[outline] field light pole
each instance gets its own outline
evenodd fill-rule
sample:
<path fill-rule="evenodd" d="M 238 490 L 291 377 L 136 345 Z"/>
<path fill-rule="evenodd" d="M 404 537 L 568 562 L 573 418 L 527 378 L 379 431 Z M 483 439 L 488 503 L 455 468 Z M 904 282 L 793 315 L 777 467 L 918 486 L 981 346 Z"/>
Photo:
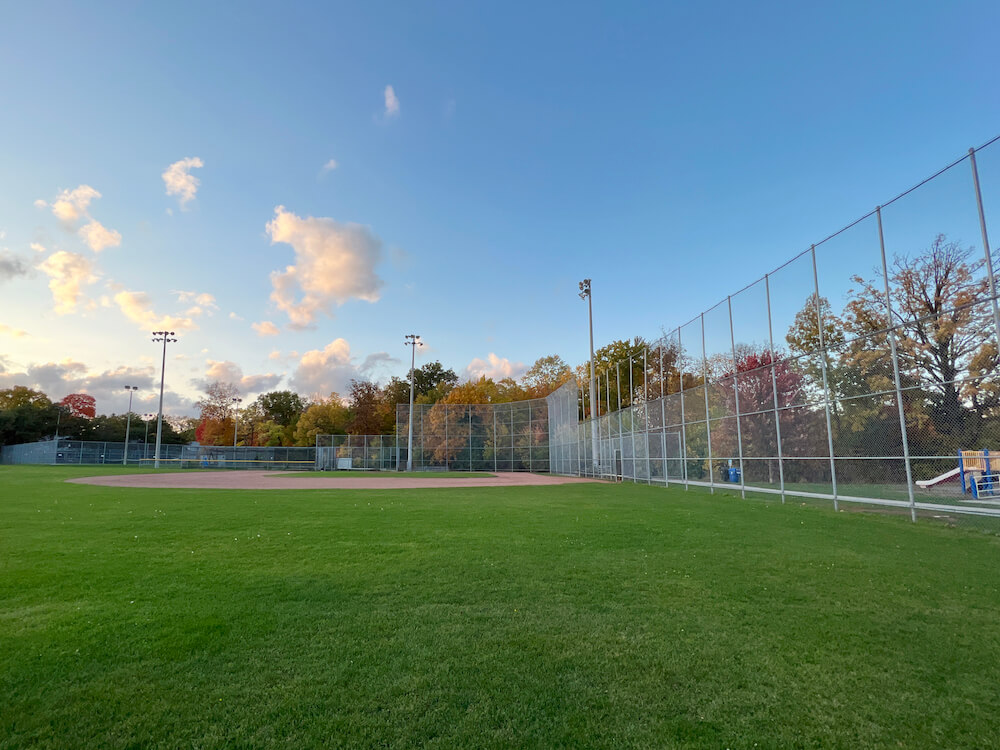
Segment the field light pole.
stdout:
<path fill-rule="evenodd" d="M 161 371 L 161 382 L 157 422 L 156 439 L 154 457 L 154 468 L 159 468 L 162 433 L 163 405 L 166 347 L 168 343 L 176 342 L 178 339 L 170 337 L 176 336 L 174 332 L 164 331 L 154 331 L 152 342 L 162 342 L 163 346 L 162 352 Z"/>
<path fill-rule="evenodd" d="M 584 279 L 579 285 L 581 299 L 586 299 L 588 303 L 590 341 L 590 386 L 591 420 L 595 419 L 594 406 L 596 399 L 595 374 L 593 332 L 592 299 L 592 292 L 591 279 Z M 595 428 L 597 424 L 592 424 L 591 428 L 592 440 L 592 456 L 595 477 L 598 469 L 598 440 Z"/>
<path fill-rule="evenodd" d="M 233 447 L 236 448 L 237 446 L 238 421 L 239 415 L 239 405 L 242 401 L 242 398 L 236 397 L 231 399 L 235 405 L 234 409 L 235 415 L 234 432 L 234 436 Z"/>
<path fill-rule="evenodd" d="M 123 387 L 129 391 L 129 403 L 127 417 L 127 421 L 124 452 L 123 457 L 123 466 L 127 466 L 128 451 L 128 447 L 130 432 L 130 424 L 132 400 L 134 392 L 138 390 L 138 387 L 126 385 Z"/>
<path fill-rule="evenodd" d="M 404 345 L 412 346 L 411 353 L 410 388 L 409 407 L 407 455 L 407 473 L 412 471 L 413 418 L 415 373 L 415 351 L 418 346 L 423 346 L 419 335 L 413 334 L 405 335 L 405 340 Z"/>
<path fill-rule="evenodd" d="M 147 460 L 148 433 L 150 420 L 157 415 L 151 413 L 143 414 L 143 419 L 145 426 L 143 460 Z"/>

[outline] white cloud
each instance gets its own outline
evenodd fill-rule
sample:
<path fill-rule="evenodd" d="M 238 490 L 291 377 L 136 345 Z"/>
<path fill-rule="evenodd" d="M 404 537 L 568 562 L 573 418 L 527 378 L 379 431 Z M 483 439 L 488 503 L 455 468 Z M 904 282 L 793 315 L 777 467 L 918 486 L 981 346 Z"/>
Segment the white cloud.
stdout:
<path fill-rule="evenodd" d="M 271 373 L 245 376 L 240 365 L 228 360 L 219 361 L 209 359 L 207 362 L 208 366 L 204 379 L 193 382 L 203 388 L 212 382 L 219 381 L 236 385 L 242 394 L 259 393 L 272 389 L 282 380 L 283 375 Z"/>
<path fill-rule="evenodd" d="M 46 248 L 42 244 L 33 242 L 34 243 L 30 243 L 30 248 L 34 251 L 38 253 L 42 253 L 46 252 Z"/>
<path fill-rule="evenodd" d="M 395 117 L 399 115 L 400 111 L 400 104 L 392 85 L 387 85 L 384 90 L 384 103 L 385 107 L 384 114 L 386 118 Z"/>
<path fill-rule="evenodd" d="M 198 328 L 190 316 L 159 315 L 152 308 L 152 301 L 147 293 L 123 290 L 115 294 L 113 299 L 123 314 L 129 319 L 138 324 L 141 329 L 150 330 L 157 330 L 184 331 Z"/>
<path fill-rule="evenodd" d="M 121 243 L 121 235 L 118 231 L 105 228 L 101 223 L 96 220 L 92 220 L 80 229 L 78 233 L 85 243 L 95 252 L 99 252 L 107 247 L 118 247 Z"/>
<path fill-rule="evenodd" d="M 68 228 L 73 228 L 79 219 L 88 216 L 88 209 L 91 202 L 95 199 L 101 197 L 101 193 L 92 187 L 84 184 L 79 186 L 71 191 L 63 189 L 51 205 L 40 199 L 34 202 L 35 206 L 41 208 L 50 206 L 53 214 Z"/>
<path fill-rule="evenodd" d="M 505 378 L 518 378 L 526 372 L 527 368 L 523 362 L 512 362 L 506 358 L 502 358 L 491 352 L 486 360 L 479 358 L 473 359 L 466 368 L 466 373 L 470 379 L 478 379 L 484 376 L 494 380 L 499 380 Z"/>
<path fill-rule="evenodd" d="M 50 204 L 40 199 L 34 202 L 35 206 L 41 208 L 50 207 L 53 214 L 67 230 L 73 230 L 81 220 L 87 220 L 86 224 L 78 230 L 78 234 L 85 244 L 96 253 L 108 247 L 116 247 L 121 244 L 122 236 L 118 231 L 107 228 L 89 214 L 89 207 L 92 201 L 101 197 L 101 193 L 92 187 L 84 184 L 72 190 L 62 190 L 57 198 Z M 31 247 L 38 252 L 44 252 L 44 247 L 37 243 L 32 243 Z"/>
<path fill-rule="evenodd" d="M 245 319 L 241 316 L 240 316 L 234 312 L 230 312 L 228 316 L 230 320 L 237 321 L 242 321 Z"/>
<path fill-rule="evenodd" d="M 331 308 L 354 298 L 373 302 L 378 300 L 383 281 L 374 271 L 382 256 L 382 241 L 367 227 L 356 224 L 344 224 L 330 218 L 300 217 L 278 205 L 275 210 L 275 217 L 265 226 L 273 243 L 288 243 L 295 250 L 295 264 L 271 273 L 272 288 L 271 299 L 277 307 L 288 315 L 294 328 L 303 328 L 312 324 L 321 311 L 331 315 Z M 300 290 L 302 299 L 297 299 Z"/>
<path fill-rule="evenodd" d="M 277 336 L 280 332 L 277 326 L 272 321 L 264 321 L 259 323 L 252 323 L 251 327 L 260 337 Z"/>
<path fill-rule="evenodd" d="M 273 350 L 268 354 L 268 359 L 276 361 L 281 359 L 281 355 L 280 350 Z"/>
<path fill-rule="evenodd" d="M 189 291 L 173 291 L 180 303 L 193 303 L 191 307 L 182 312 L 182 316 L 191 318 L 198 317 L 204 314 L 212 315 L 219 308 L 215 297 L 208 293 L 200 293 Z"/>
<path fill-rule="evenodd" d="M 324 164 L 321 171 L 324 173 L 335 170 L 339 165 L 336 160 L 331 158 L 329 161 Z"/>
<path fill-rule="evenodd" d="M 161 175 L 166 187 L 166 195 L 179 195 L 179 204 L 183 210 L 186 204 L 195 198 L 200 182 L 198 178 L 189 173 L 192 168 L 200 168 L 205 165 L 199 157 L 187 157 L 170 165 Z"/>
<path fill-rule="evenodd" d="M 344 396 L 352 378 L 361 379 L 369 379 L 376 368 L 385 363 L 396 363 L 400 361 L 384 351 L 368 355 L 360 366 L 355 364 L 352 357 L 349 343 L 344 338 L 339 338 L 327 344 L 322 350 L 311 350 L 304 353 L 289 381 L 294 390 L 299 393 L 306 394 L 313 398 L 325 397 L 335 391 Z"/>
<path fill-rule="evenodd" d="M 124 390 L 124 384 L 137 386 L 140 390 L 136 392 L 133 403 L 134 420 L 136 414 L 156 411 L 159 397 L 159 360 L 142 368 L 122 367 L 111 370 L 93 371 L 84 363 L 68 359 L 61 362 L 51 362 L 40 364 L 32 364 L 23 371 L 14 372 L 6 369 L 0 360 L 0 388 L 23 385 L 43 391 L 53 400 L 57 401 L 72 393 L 86 393 L 95 397 L 98 413 L 125 413 L 128 406 L 128 395 Z M 176 415 L 193 414 L 194 410 L 192 401 L 170 390 L 168 385 L 164 395 L 164 410 Z"/>
<path fill-rule="evenodd" d="M 193 302 L 197 305 L 205 308 L 218 309 L 215 296 L 208 293 L 199 293 L 192 291 L 174 291 L 173 294 L 175 294 L 180 302 L 185 303 L 189 303 Z"/>
<path fill-rule="evenodd" d="M 27 332 L 23 330 L 12 327 L 2 323 L 0 323 L 0 335 L 11 336 L 9 337 L 20 338 L 27 336 Z"/>
<path fill-rule="evenodd" d="M 50 277 L 49 286 L 55 302 L 55 312 L 61 315 L 73 312 L 82 295 L 82 287 L 97 280 L 91 261 L 82 255 L 61 250 L 54 253 L 36 267 Z"/>

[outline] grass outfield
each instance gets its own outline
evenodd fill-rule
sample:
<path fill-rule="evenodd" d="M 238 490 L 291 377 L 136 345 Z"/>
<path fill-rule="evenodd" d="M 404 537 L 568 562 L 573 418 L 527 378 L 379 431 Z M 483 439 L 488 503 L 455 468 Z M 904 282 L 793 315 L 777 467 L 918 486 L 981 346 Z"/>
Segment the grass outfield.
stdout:
<path fill-rule="evenodd" d="M 997 747 L 1000 735 L 1000 538 L 924 523 L 635 485 L 581 484 L 545 487 L 379 491 L 251 491 L 118 489 L 61 483 L 65 477 L 109 473 L 104 467 L 3 467 L 0 477 L 0 747 L 305 747 L 309 746 L 566 747 Z"/>

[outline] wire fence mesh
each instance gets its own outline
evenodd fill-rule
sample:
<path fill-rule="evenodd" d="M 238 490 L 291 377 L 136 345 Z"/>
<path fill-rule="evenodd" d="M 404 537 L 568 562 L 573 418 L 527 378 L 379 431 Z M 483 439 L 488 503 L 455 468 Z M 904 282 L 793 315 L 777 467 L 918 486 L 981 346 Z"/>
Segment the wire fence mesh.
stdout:
<path fill-rule="evenodd" d="M 908 513 L 1000 515 L 1000 456 L 987 466 L 989 455 L 1000 453 L 1000 317 L 997 304 L 998 251 L 988 241 L 987 217 L 1000 213 L 1000 148 L 994 139 L 933 176 L 649 344 L 640 356 L 598 374 L 598 404 L 580 404 L 587 418 L 578 430 L 579 473 L 666 484 L 671 482 L 804 497 L 901 508 Z M 970 455 L 962 466 L 960 451 Z"/>
<path fill-rule="evenodd" d="M 533 399 L 519 402 L 480 404 L 416 404 L 413 411 L 413 470 L 512 471 L 549 472 L 549 412 L 547 399 Z M 409 404 L 398 404 L 396 418 L 396 440 L 399 447 L 401 465 L 406 465 L 409 434 Z"/>
<path fill-rule="evenodd" d="M 163 444 L 160 449 L 159 466 L 189 469 L 254 469 L 277 470 L 310 470 L 316 467 L 316 450 L 311 447 L 262 447 L 185 445 Z M 153 466 L 155 462 L 155 446 L 129 442 L 126 461 L 124 442 L 82 441 L 61 438 L 33 443 L 4 446 L 0 454 L 0 464 L 110 465 Z"/>

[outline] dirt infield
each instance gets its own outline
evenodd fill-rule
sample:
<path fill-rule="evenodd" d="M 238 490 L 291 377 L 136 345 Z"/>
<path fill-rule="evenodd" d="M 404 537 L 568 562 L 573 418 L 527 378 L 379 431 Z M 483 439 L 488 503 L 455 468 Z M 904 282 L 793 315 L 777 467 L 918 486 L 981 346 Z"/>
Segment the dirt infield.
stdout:
<path fill-rule="evenodd" d="M 423 478 L 405 474 L 389 477 L 307 477 L 298 472 L 240 471 L 226 471 L 208 472 L 201 471 L 188 473 L 135 474 L 100 476 L 66 480 L 73 483 L 129 488 L 292 490 L 305 489 L 399 489 L 469 487 L 496 487 L 556 485 L 594 481 L 589 479 L 513 472 L 501 472 L 492 477 Z"/>

